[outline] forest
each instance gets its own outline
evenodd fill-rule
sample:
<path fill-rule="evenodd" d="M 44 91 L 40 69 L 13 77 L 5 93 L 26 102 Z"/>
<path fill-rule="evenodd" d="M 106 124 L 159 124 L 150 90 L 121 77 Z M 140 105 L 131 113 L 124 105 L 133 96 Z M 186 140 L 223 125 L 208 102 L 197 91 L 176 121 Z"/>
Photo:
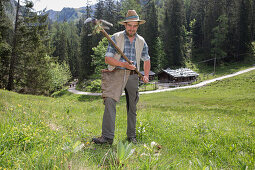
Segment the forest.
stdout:
<path fill-rule="evenodd" d="M 109 0 L 98 0 L 93 11 L 89 0 L 83 2 L 87 12 L 77 21 L 51 22 L 48 18 L 46 11 L 35 12 L 33 9 L 33 3 L 28 0 L 24 1 L 25 5 L 20 5 L 20 0 L 17 0 L 16 12 L 16 16 L 14 21 L 9 18 L 7 14 L 7 5 L 8 0 L 0 0 L 0 88 L 23 93 L 49 95 L 61 89 L 72 79 L 84 80 L 100 78 L 100 70 L 105 68 L 104 57 L 108 41 L 100 34 L 89 36 L 93 31 L 92 25 L 85 25 L 84 21 L 89 17 L 106 20 L 114 25 L 107 31 L 110 35 L 125 28 L 117 22 L 124 20 L 127 9 L 135 9 L 142 20 L 146 20 L 145 24 L 139 27 L 138 34 L 144 37 L 149 47 L 149 52 L 151 59 L 151 70 L 157 73 L 163 69 L 185 67 L 187 63 L 202 64 L 212 68 L 215 64 L 225 64 L 233 62 L 242 62 L 254 56 L 252 44 L 255 38 L 255 0 L 140 0 L 123 0 L 119 1 Z"/>

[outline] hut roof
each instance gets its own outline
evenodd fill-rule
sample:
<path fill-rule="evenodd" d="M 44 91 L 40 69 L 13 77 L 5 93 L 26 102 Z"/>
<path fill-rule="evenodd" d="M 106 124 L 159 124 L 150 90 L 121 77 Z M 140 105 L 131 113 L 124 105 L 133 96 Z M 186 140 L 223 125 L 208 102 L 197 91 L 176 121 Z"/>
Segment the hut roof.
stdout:
<path fill-rule="evenodd" d="M 165 69 L 167 70 L 162 70 L 162 72 L 164 72 L 174 77 L 193 77 L 193 76 L 197 77 L 199 74 L 187 68 L 182 68 L 174 70 L 173 70 L 169 68 Z"/>

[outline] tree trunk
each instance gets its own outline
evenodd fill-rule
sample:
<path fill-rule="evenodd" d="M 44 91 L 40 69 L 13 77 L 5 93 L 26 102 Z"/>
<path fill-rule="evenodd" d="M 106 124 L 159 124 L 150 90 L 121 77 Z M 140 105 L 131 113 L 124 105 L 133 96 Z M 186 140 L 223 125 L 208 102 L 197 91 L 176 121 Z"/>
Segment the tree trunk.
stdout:
<path fill-rule="evenodd" d="M 17 30 L 18 20 L 18 16 L 20 4 L 20 0 L 18 0 L 16 12 L 16 16 L 14 32 L 13 44 L 11 57 L 10 62 L 9 73 L 9 77 L 8 81 L 7 90 L 13 90 L 14 86 L 14 74 L 15 64 L 17 56 L 16 52 L 17 40 Z"/>

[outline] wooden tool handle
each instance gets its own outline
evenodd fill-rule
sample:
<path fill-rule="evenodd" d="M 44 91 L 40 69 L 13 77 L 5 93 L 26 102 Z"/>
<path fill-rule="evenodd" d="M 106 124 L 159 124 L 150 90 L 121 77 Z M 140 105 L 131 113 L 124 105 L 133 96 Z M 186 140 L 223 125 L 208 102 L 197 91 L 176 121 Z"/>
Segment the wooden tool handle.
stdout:
<path fill-rule="evenodd" d="M 120 55 L 121 53 L 121 55 L 129 64 L 133 64 L 132 63 L 125 55 L 120 49 L 114 42 L 104 29 L 102 27 L 101 31 L 108 40 L 109 42 L 110 40 L 110 42 L 115 48 L 118 52 Z M 135 70 L 141 79 L 142 77 L 143 79 L 143 75 L 139 72 L 137 68 L 135 68 Z"/>

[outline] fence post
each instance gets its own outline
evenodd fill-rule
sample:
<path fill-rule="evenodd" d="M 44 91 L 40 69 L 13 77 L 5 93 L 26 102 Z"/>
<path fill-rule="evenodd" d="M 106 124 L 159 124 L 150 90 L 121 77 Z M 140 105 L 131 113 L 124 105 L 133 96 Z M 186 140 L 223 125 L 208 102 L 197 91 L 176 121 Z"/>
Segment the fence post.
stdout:
<path fill-rule="evenodd" d="M 216 64 L 216 55 L 215 53 L 214 64 L 214 74 L 215 76 Z"/>

